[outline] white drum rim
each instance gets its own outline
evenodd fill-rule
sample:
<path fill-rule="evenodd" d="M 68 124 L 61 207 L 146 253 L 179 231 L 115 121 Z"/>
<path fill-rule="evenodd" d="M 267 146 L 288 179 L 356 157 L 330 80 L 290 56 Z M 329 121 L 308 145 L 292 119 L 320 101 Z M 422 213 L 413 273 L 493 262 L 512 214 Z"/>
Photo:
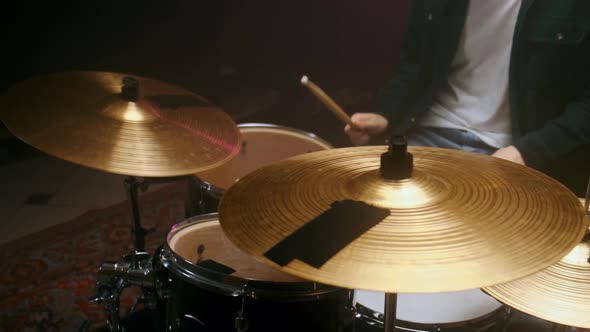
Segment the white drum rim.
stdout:
<path fill-rule="evenodd" d="M 213 292 L 234 296 L 251 296 L 259 298 L 297 298 L 313 296 L 323 297 L 335 294 L 344 289 L 308 281 L 294 282 L 278 282 L 244 278 L 226 274 L 204 268 L 194 264 L 176 253 L 170 246 L 170 240 L 177 234 L 194 225 L 219 220 L 218 213 L 214 212 L 191 217 L 172 226 L 168 231 L 165 237 L 165 242 L 158 256 L 163 267 L 177 277 L 188 283 Z"/>
<path fill-rule="evenodd" d="M 397 313 L 397 319 L 405 322 L 426 325 L 438 325 L 467 323 L 482 320 L 488 317 L 494 316 L 506 306 L 484 292 L 480 289 L 467 289 L 469 290 L 451 292 L 435 293 L 404 293 L 398 294 Z M 432 297 L 438 298 L 439 301 L 446 299 L 450 300 L 453 299 L 460 299 L 461 295 L 465 301 L 465 296 L 478 296 L 481 295 L 481 299 L 491 300 L 486 302 L 486 310 L 480 310 L 476 313 L 452 320 L 442 318 L 436 321 L 427 319 L 417 320 L 421 317 L 415 317 L 407 312 L 411 305 L 407 300 L 411 298 L 422 298 L 422 301 L 428 300 L 431 304 Z M 365 310 L 374 313 L 370 316 L 382 315 L 384 310 L 376 308 L 365 301 L 359 301 L 359 294 L 365 294 L 362 298 L 366 299 L 372 296 L 377 296 L 379 301 L 384 301 L 385 293 L 381 292 L 360 290 L 355 290 L 353 301 L 355 307 L 359 303 Z M 455 311 L 453 316 L 457 316 L 457 311 Z M 449 305 L 454 304 L 449 302 Z"/>
<path fill-rule="evenodd" d="M 325 146 L 328 150 L 334 148 L 332 144 L 313 133 L 304 130 L 291 127 L 287 126 L 265 123 L 252 122 L 250 123 L 245 123 L 237 124 L 237 128 L 255 128 L 278 129 L 283 129 L 290 132 L 301 135 L 303 137 L 312 138 L 313 140 L 318 142 Z"/>
<path fill-rule="evenodd" d="M 303 130 L 287 126 L 278 125 L 267 123 L 249 122 L 251 123 L 243 123 L 236 125 L 240 129 L 269 129 L 284 130 L 292 133 L 297 135 L 301 137 L 310 138 L 324 146 L 327 149 L 333 149 L 334 147 L 332 144 L 318 136 L 310 132 Z M 201 188 L 209 193 L 215 199 L 220 199 L 223 194 L 226 190 L 198 177 L 198 175 L 193 175 L 193 178 L 197 179 L 200 183 Z"/>

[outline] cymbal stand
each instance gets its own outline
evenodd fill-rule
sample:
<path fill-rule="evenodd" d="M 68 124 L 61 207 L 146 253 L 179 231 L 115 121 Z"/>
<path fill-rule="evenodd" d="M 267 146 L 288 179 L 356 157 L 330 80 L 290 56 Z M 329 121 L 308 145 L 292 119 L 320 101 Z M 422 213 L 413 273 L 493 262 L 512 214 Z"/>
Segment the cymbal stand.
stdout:
<path fill-rule="evenodd" d="M 407 152 L 407 141 L 405 136 L 400 136 L 392 133 L 388 143 L 388 151 L 381 155 L 380 164 L 380 173 L 383 178 L 391 180 L 399 180 L 411 178 L 413 173 L 413 155 Z M 397 303 L 397 293 L 385 293 L 384 322 L 384 332 L 391 332 L 395 331 Z"/>
<path fill-rule="evenodd" d="M 155 183 L 162 183 L 180 180 L 186 178 L 186 176 L 165 177 L 143 178 L 140 182 L 135 176 L 128 176 L 124 181 L 126 190 L 132 213 L 132 232 L 134 247 L 134 251 L 137 253 L 145 252 L 145 235 L 153 229 L 146 229 L 142 227 L 138 204 L 138 193 L 140 189 L 143 193 L 148 189 L 150 184 Z"/>
<path fill-rule="evenodd" d="M 586 192 L 584 207 L 584 211 L 587 217 L 590 218 L 590 177 Z M 589 226 L 584 237 L 583 241 L 587 241 L 590 240 L 590 226 Z M 590 257 L 588 257 L 587 262 L 590 263 Z"/>
<path fill-rule="evenodd" d="M 144 237 L 147 232 L 147 230 L 142 227 L 141 222 L 138 204 L 138 190 L 140 189 L 144 192 L 147 188 L 147 182 L 139 182 L 134 176 L 130 176 L 125 178 L 124 182 L 131 208 L 132 216 L 132 232 L 134 247 L 136 252 L 145 252 L 145 241 Z"/>
<path fill-rule="evenodd" d="M 97 294 L 89 300 L 90 303 L 97 304 L 103 304 L 107 313 L 107 323 L 110 332 L 126 332 L 122 326 L 119 315 L 119 303 L 120 296 L 124 289 L 130 286 L 136 286 L 141 288 L 142 293 L 130 311 L 133 312 L 137 303 L 141 301 L 151 306 L 155 306 L 160 294 L 164 294 L 163 283 L 158 281 L 156 267 L 154 267 L 150 254 L 146 252 L 137 252 L 123 256 L 124 262 L 104 262 L 99 269 L 97 276 L 96 287 Z"/>
<path fill-rule="evenodd" d="M 385 293 L 384 321 L 384 332 L 394 332 L 395 328 L 396 321 L 397 301 L 397 293 Z"/>
<path fill-rule="evenodd" d="M 88 303 L 95 304 L 104 304 L 107 314 L 107 324 L 110 332 L 125 332 L 120 323 L 119 310 L 119 298 L 124 288 L 127 287 L 126 281 L 122 279 L 118 279 L 109 282 L 102 280 L 98 280 L 96 284 L 97 291 L 97 295 L 90 299 Z"/>
<path fill-rule="evenodd" d="M 584 210 L 587 216 L 590 216 L 590 178 L 589 181 L 586 192 L 584 207 Z"/>

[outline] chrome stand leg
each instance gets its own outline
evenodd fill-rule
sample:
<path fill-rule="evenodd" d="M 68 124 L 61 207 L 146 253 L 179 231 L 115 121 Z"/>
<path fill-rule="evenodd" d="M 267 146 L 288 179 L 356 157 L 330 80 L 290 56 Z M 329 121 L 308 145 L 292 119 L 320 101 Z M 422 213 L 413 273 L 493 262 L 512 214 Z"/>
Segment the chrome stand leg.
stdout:
<path fill-rule="evenodd" d="M 394 332 L 395 328 L 396 321 L 397 299 L 397 293 L 385 293 L 384 321 L 384 332 Z"/>
<path fill-rule="evenodd" d="M 134 177 L 127 177 L 125 180 L 125 187 L 127 192 L 132 214 L 132 234 L 133 238 L 134 248 L 136 252 L 145 252 L 145 239 L 146 229 L 143 228 L 141 224 L 140 214 L 138 204 L 138 190 L 142 184 Z"/>

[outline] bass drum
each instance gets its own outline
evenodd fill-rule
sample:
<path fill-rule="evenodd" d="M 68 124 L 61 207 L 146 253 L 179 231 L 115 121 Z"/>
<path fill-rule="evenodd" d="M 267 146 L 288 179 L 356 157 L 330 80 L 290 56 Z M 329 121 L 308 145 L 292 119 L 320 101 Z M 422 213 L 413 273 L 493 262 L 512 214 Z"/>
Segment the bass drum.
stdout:
<path fill-rule="evenodd" d="M 485 294 L 479 288 L 465 291 L 425 294 L 398 294 L 397 298 L 396 331 L 403 331 L 424 332 L 428 331 L 447 332 L 468 332 L 503 331 L 511 315 L 511 309 Z M 355 309 L 355 332 L 380 332 L 384 330 L 384 316 L 383 318 L 385 296 L 383 292 L 356 290 L 354 295 Z"/>
<path fill-rule="evenodd" d="M 167 281 L 169 292 L 166 305 L 167 310 L 166 319 L 167 331 L 220 332 L 247 331 L 251 332 L 302 331 L 352 331 L 353 314 L 352 303 L 353 290 L 337 288 L 302 280 L 267 266 L 242 252 L 226 238 L 220 226 L 217 213 L 190 218 L 174 226 L 169 232 L 164 245 L 159 255 L 160 262 L 168 273 Z"/>
<path fill-rule="evenodd" d="M 187 217 L 205 213 L 216 212 L 219 201 L 224 192 L 234 183 L 247 174 L 261 167 L 276 161 L 301 154 L 334 148 L 331 144 L 311 133 L 297 129 L 269 124 L 259 123 L 247 123 L 238 125 L 243 141 L 240 153 L 227 163 L 213 169 L 198 173 L 189 179 L 189 198 L 187 203 L 186 212 Z"/>

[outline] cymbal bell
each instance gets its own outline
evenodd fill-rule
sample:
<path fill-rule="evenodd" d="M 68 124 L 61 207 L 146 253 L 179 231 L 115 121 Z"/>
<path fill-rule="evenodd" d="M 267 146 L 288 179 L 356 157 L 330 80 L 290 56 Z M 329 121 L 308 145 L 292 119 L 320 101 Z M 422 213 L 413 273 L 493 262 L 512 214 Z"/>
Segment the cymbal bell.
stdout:
<path fill-rule="evenodd" d="M 420 147 L 408 147 L 414 158 L 413 177 L 403 180 L 387 180 L 380 176 L 380 157 L 386 146 L 335 149 L 309 153 L 273 163 L 248 174 L 226 191 L 221 201 L 219 211 L 221 225 L 226 235 L 236 246 L 270 266 L 299 277 L 334 286 L 397 293 L 405 292 L 420 293 L 453 291 L 484 287 L 521 278 L 541 270 L 560 260 L 579 242 L 585 232 L 584 213 L 575 195 L 560 183 L 545 175 L 527 167 L 489 156 L 454 150 Z M 293 248 L 293 259 L 284 264 L 268 255 L 332 208 L 334 203 L 348 200 L 361 202 L 387 212 L 387 216 L 357 237 L 344 243 L 336 243 L 348 229 L 343 226 L 346 218 L 335 220 L 321 232 L 312 233 L 298 248 Z M 311 255 L 323 253 L 326 246 L 340 245 L 339 250 L 320 265 L 301 259 L 299 250 Z"/>
<path fill-rule="evenodd" d="M 100 170 L 119 174 L 152 177 L 162 177 L 186 175 L 216 167 L 230 160 L 239 150 L 241 139 L 237 126 L 225 112 L 202 97 L 182 88 L 163 82 L 139 76 L 105 72 L 82 71 L 50 74 L 36 77 L 17 83 L 0 97 L 0 109 L 3 122 L 12 133 L 35 148 L 61 159 Z"/>
<path fill-rule="evenodd" d="M 537 317 L 564 325 L 585 328 L 590 328 L 590 236 L 581 242 L 568 254 L 557 263 L 533 275 L 506 283 L 492 286 L 482 289 L 488 294 L 509 306 Z M 587 217 L 587 226 L 590 219 Z"/>

